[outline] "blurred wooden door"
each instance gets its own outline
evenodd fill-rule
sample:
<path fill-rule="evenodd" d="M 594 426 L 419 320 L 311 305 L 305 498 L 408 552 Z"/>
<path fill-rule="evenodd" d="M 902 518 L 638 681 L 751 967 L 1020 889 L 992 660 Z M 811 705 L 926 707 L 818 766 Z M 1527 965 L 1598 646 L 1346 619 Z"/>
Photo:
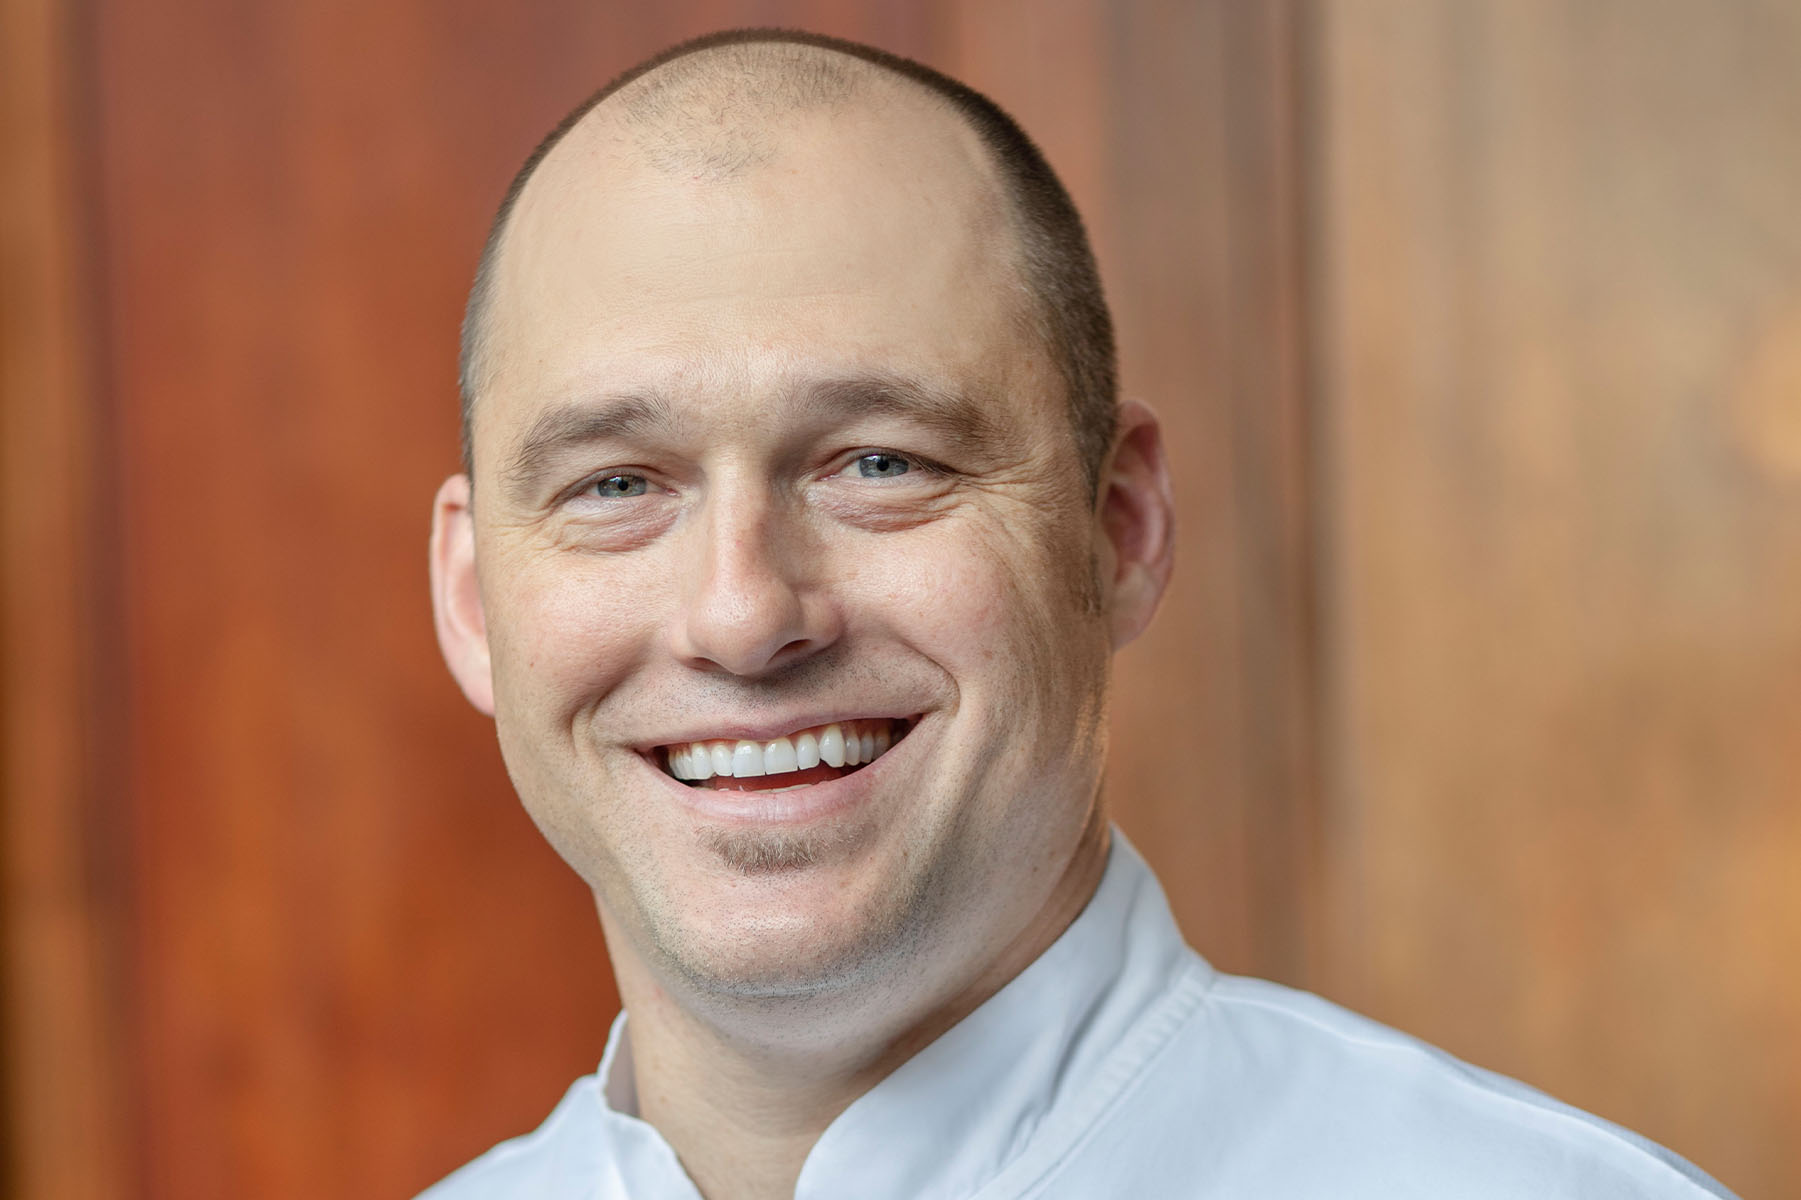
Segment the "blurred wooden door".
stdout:
<path fill-rule="evenodd" d="M 1161 871 L 1185 930 L 1218 964 L 1316 988 L 1662 1138 L 1753 1195 L 1801 1188 L 1779 1133 L 1801 1121 L 1797 858 L 1798 621 L 1782 601 L 1796 573 L 1798 268 L 1796 132 L 1801 40 L 1790 8 L 1748 1 L 1576 6 L 1407 0 L 1352 6 L 1189 0 L 937 0 L 912 6 L 734 0 L 669 4 L 294 3 L 0 0 L 10 104 L 5 272 L 5 526 L 7 1130 L 11 1194 L 41 1198 L 403 1196 L 540 1116 L 597 1057 L 615 1001 L 589 900 L 517 809 L 486 724 L 461 703 L 431 645 L 422 570 L 427 499 L 455 462 L 454 365 L 458 310 L 487 219 L 518 160 L 565 108 L 615 71 L 681 37 L 730 24 L 793 24 L 862 39 L 936 64 L 996 96 L 1039 138 L 1088 215 L 1121 331 L 1125 386 L 1166 413 L 1183 526 L 1179 577 L 1158 625 L 1120 660 L 1111 796 L 1120 821 Z"/>
<path fill-rule="evenodd" d="M 1329 754 L 1324 952 L 1317 982 L 1345 1001 L 1671 1144 L 1750 1197 L 1801 1193 L 1801 780 L 1801 221 L 1801 8 L 1789 2 L 1382 0 L 1320 8 L 1315 60 L 1311 367 L 1317 400 Z"/>

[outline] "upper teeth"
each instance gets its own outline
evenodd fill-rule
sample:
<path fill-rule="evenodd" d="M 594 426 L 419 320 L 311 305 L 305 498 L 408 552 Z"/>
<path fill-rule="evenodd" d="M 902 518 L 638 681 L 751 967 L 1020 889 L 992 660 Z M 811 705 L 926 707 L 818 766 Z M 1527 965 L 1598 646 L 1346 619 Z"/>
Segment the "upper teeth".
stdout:
<path fill-rule="evenodd" d="M 870 762 L 888 750 L 892 742 L 891 721 L 884 719 L 834 723 L 766 741 L 728 740 L 699 741 L 668 746 L 668 761 L 671 774 L 680 780 L 699 781 L 715 776 L 740 778 L 783 774 L 818 766 L 822 762 L 833 767 L 854 766 Z"/>

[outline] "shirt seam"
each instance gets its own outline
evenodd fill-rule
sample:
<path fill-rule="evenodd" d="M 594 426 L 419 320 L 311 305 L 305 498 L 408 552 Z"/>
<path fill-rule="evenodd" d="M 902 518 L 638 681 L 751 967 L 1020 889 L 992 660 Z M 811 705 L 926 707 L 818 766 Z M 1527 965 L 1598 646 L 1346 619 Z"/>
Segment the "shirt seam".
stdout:
<path fill-rule="evenodd" d="M 1198 960 L 1190 960 L 1154 1013 L 1143 1019 L 1144 1024 L 1129 1050 L 1122 1049 L 1114 1062 L 1101 1068 L 1106 1076 L 1117 1074 L 1117 1079 L 1095 1089 L 1092 1100 L 1063 1117 L 1043 1123 L 1035 1133 L 1031 1145 L 1010 1164 L 969 1195 L 969 1200 L 997 1200 L 1002 1195 L 1030 1196 L 1040 1191 L 1097 1133 L 1110 1115 L 1136 1090 L 1181 1029 L 1207 999 L 1219 976 Z M 1041 1146 L 1054 1148 L 1047 1159 L 1034 1149 Z"/>

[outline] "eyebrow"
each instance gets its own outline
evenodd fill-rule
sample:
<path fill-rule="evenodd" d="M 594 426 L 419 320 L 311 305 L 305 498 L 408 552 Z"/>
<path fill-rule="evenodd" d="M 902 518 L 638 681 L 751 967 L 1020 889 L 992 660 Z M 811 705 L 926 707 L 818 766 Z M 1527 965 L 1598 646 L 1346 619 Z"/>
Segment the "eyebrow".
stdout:
<path fill-rule="evenodd" d="M 912 422 L 979 456 L 993 454 L 1006 443 L 1006 431 L 992 414 L 995 407 L 972 394 L 941 388 L 915 378 L 877 373 L 811 382 L 777 403 L 797 409 L 800 417 L 822 428 L 872 416 Z M 675 408 L 666 397 L 653 393 L 635 393 L 582 399 L 559 405 L 538 415 L 500 472 L 504 488 L 517 498 L 531 493 L 551 463 L 561 452 L 602 441 L 639 439 L 669 431 L 681 422 Z"/>
<path fill-rule="evenodd" d="M 508 492 L 519 496 L 531 490 L 549 460 L 564 450 L 604 440 L 639 438 L 654 430 L 665 430 L 677 423 L 671 404 L 661 396 L 631 394 L 578 401 L 552 408 L 539 415 L 508 460 L 500 475 Z"/>
<path fill-rule="evenodd" d="M 799 401 L 810 418 L 827 422 L 845 422 L 860 417 L 884 417 L 910 421 L 971 451 L 993 451 L 1005 441 L 1004 431 L 991 415 L 996 407 L 977 396 L 961 391 L 949 391 L 914 378 L 877 374 L 824 381 L 804 388 Z"/>

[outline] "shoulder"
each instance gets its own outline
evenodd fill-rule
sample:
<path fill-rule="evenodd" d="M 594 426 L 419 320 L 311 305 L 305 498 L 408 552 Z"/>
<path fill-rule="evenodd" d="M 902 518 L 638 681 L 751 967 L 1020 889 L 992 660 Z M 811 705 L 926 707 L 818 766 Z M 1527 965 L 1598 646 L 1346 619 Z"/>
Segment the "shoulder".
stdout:
<path fill-rule="evenodd" d="M 1132 1150 L 1124 1144 L 1157 1129 L 1166 1143 L 1188 1148 L 1167 1160 L 1165 1187 L 1178 1176 L 1210 1183 L 1194 1195 L 1471 1197 L 1707 1200 L 1731 1194 L 1694 1166 L 1654 1143 L 1510 1079 L 1470 1065 L 1420 1041 L 1306 993 L 1259 980 L 1214 975 L 1204 998 L 1108 1122 L 1113 1135 L 1097 1129 L 1104 1158 Z"/>
<path fill-rule="evenodd" d="M 591 1196 L 595 1173 L 592 1158 L 595 1142 L 595 1129 L 601 1106 L 596 1078 L 590 1074 L 576 1081 L 544 1122 L 531 1133 L 502 1142 L 422 1193 L 416 1200 L 499 1200 L 516 1197 L 537 1200 L 574 1200 Z"/>

